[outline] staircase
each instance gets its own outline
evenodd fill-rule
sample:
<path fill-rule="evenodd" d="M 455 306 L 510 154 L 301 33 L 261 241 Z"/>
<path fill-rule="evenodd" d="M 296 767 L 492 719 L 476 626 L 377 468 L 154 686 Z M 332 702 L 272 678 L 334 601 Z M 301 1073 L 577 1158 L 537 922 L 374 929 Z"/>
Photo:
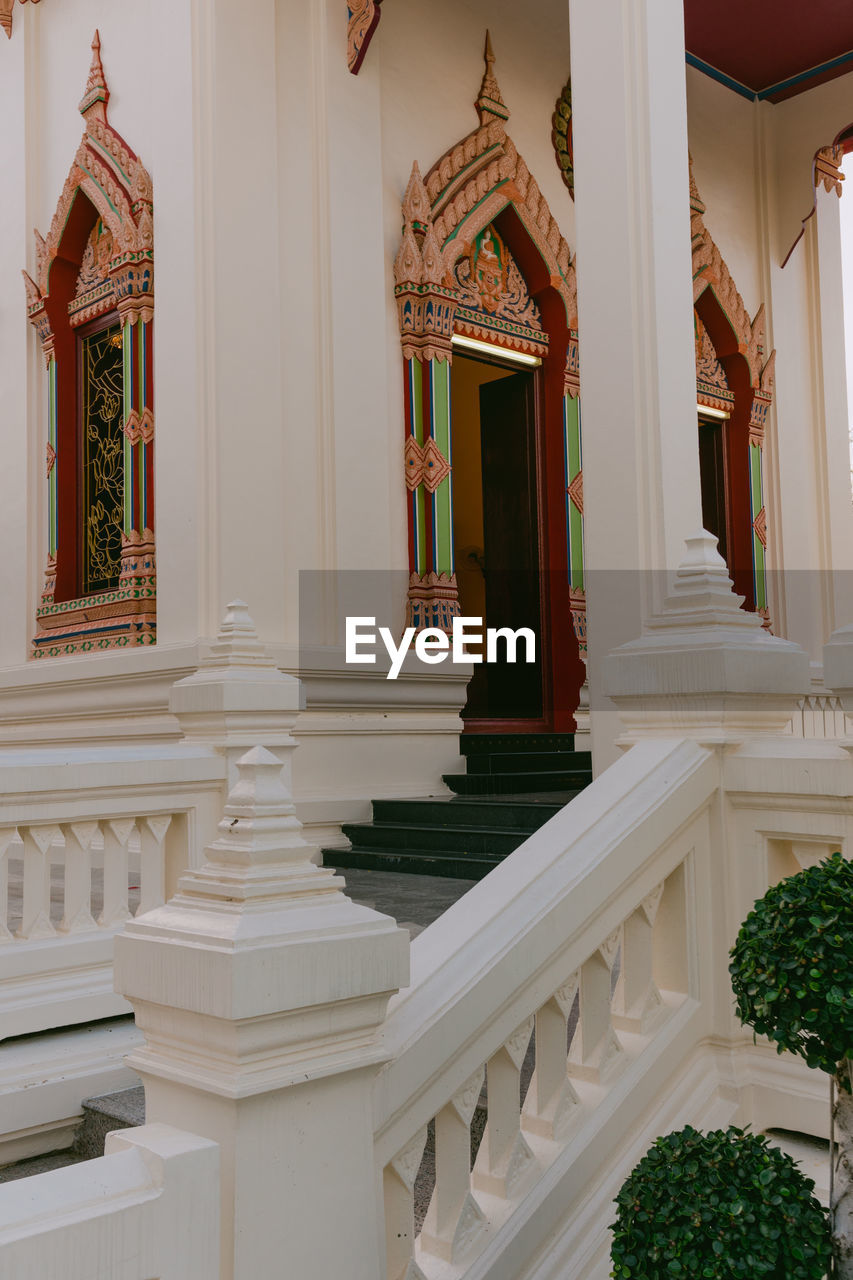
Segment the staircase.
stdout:
<path fill-rule="evenodd" d="M 333 867 L 479 880 L 583 789 L 592 779 L 590 752 L 576 751 L 572 734 L 492 734 L 463 736 L 459 746 L 468 766 L 465 773 L 444 775 L 444 781 L 454 794 L 410 799 L 374 800 L 372 822 L 345 824 L 341 829 L 353 846 L 347 850 L 337 848 L 324 851 L 325 863 Z"/>

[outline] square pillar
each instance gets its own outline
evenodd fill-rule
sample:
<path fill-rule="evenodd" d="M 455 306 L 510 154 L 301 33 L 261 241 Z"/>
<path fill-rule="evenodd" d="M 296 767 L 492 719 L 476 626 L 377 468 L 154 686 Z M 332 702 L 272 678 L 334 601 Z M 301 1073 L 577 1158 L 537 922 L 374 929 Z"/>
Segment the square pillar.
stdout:
<path fill-rule="evenodd" d="M 632 0 L 631 4 L 603 4 L 598 0 L 570 0 L 578 299 L 584 436 L 585 541 L 590 685 L 594 763 L 597 772 L 615 757 L 616 716 L 601 689 L 602 655 L 639 634 L 645 620 L 660 607 L 666 591 L 666 573 L 677 566 L 684 538 L 702 524 L 698 457 L 683 12 L 681 0 Z"/>
<path fill-rule="evenodd" d="M 820 593 L 823 597 L 824 639 L 835 628 L 853 619 L 853 574 L 849 570 L 853 533 L 853 505 L 851 501 L 849 422 L 845 345 L 842 253 L 841 184 L 837 177 L 837 164 L 841 157 L 841 148 L 823 148 L 817 168 L 816 209 L 811 261 L 814 283 L 815 319 L 818 329 L 820 357 L 816 374 L 820 410 L 815 441 L 820 484 L 816 505 L 825 555 Z"/>

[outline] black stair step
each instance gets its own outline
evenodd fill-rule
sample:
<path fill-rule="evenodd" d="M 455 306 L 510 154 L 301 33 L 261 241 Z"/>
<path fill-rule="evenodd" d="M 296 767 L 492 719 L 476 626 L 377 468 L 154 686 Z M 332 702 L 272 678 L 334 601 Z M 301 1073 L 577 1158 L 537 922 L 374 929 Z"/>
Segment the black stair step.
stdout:
<path fill-rule="evenodd" d="M 378 800 L 373 801 L 373 820 L 378 823 L 404 823 L 428 825 L 435 827 L 445 826 L 502 829 L 532 833 L 558 812 L 577 792 L 567 792 L 556 800 L 522 800 L 511 797 L 474 797 L 470 798 L 448 797 Z"/>
<path fill-rule="evenodd" d="M 422 875 L 438 876 L 459 879 L 479 880 L 502 861 L 501 856 L 463 855 L 450 852 L 442 853 L 431 853 L 427 851 L 393 852 L 386 849 L 365 848 L 337 849 L 324 851 L 326 863 L 344 871 L 348 868 L 353 868 Z"/>
<path fill-rule="evenodd" d="M 443 774 L 443 781 L 453 791 L 461 796 L 517 794 L 523 789 L 524 793 L 578 791 L 589 785 L 590 777 L 586 771 L 562 772 L 564 771 L 535 774 L 502 773 L 482 774 Z"/>
<path fill-rule="evenodd" d="M 342 831 L 355 848 L 379 848 L 397 852 L 413 851 L 440 852 L 454 852 L 461 855 L 482 854 L 489 856 L 504 856 L 511 852 L 528 838 L 529 832 L 498 830 L 486 827 L 475 829 L 464 827 L 437 827 L 408 824 L 375 823 L 343 824 Z"/>
<path fill-rule="evenodd" d="M 538 773 L 574 770 L 587 772 L 589 781 L 592 777 L 590 752 L 546 752 L 535 752 L 510 753 L 502 752 L 477 754 L 466 758 L 468 774 L 517 772 L 522 773 Z"/>
<path fill-rule="evenodd" d="M 460 752 L 467 757 L 485 754 L 531 752 L 574 751 L 575 735 L 568 733 L 504 733 L 502 734 L 463 734 L 460 738 Z"/>

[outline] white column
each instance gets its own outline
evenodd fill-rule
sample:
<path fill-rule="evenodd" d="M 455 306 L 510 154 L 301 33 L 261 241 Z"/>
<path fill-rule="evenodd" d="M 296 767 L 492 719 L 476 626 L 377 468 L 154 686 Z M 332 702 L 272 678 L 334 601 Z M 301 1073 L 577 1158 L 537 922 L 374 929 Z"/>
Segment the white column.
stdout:
<path fill-rule="evenodd" d="M 821 486 L 816 504 L 824 549 L 826 571 L 820 576 L 825 624 L 824 639 L 834 628 L 853 621 L 853 571 L 853 504 L 851 498 L 849 427 L 844 319 L 841 210 L 839 197 L 820 183 L 817 187 L 813 266 L 819 341 L 818 394 L 822 409 L 819 419 L 819 467 Z"/>
<path fill-rule="evenodd" d="M 5 550 L 0 563 L 0 662 L 11 665 L 25 661 L 34 624 L 34 599 L 27 589 L 29 581 L 41 588 L 46 553 L 45 452 L 47 437 L 46 405 L 39 409 L 38 387 L 45 374 L 39 341 L 26 320 L 26 302 L 20 270 L 26 266 L 34 275 L 34 250 L 30 201 L 31 166 L 36 167 L 32 135 L 37 99 L 31 13 L 15 5 L 12 40 L 2 33 L 2 70 L 0 74 L 0 110 L 4 124 L 0 132 L 0 172 L 3 186 L 0 201 L 0 420 L 3 424 L 3 463 L 0 469 L 0 539 Z M 39 497 L 31 518 L 28 514 L 28 492 Z M 28 485 L 28 462 L 32 458 L 37 471 Z"/>
<path fill-rule="evenodd" d="M 614 646 L 634 638 L 665 595 L 664 575 L 647 572 L 676 568 L 684 538 L 701 526 L 693 333 L 683 12 L 681 0 L 634 0 L 629 4 L 570 0 L 578 294 L 584 441 L 584 487 L 593 751 L 597 771 L 614 759 L 615 718 L 601 692 L 601 659 Z"/>
<path fill-rule="evenodd" d="M 154 329 L 155 402 L 155 527 L 157 562 L 157 638 L 159 644 L 191 643 L 214 628 L 208 624 L 208 560 L 211 550 L 205 514 L 207 475 L 213 459 L 211 448 L 213 423 L 209 413 L 206 344 L 211 319 L 202 282 L 206 239 L 205 211 L 196 160 L 193 69 L 193 18 L 191 5 L 176 9 L 170 0 L 151 0 L 152 43 L 157 50 L 157 77 L 164 91 L 150 94 L 148 110 L 152 154 L 144 157 L 152 177 L 154 192 L 155 314 Z"/>
<path fill-rule="evenodd" d="M 158 640 L 172 642 L 200 635 L 213 635 L 227 600 L 242 594 L 258 602 L 257 621 L 262 633 L 273 638 L 283 633 L 284 601 L 280 552 L 284 539 L 282 488 L 284 465 L 281 379 L 277 124 L 276 7 L 274 0 L 248 0 L 237 7 L 222 0 L 203 0 L 177 22 L 176 42 L 182 57 L 164 61 L 168 76 L 156 107 L 155 246 L 158 291 L 155 330 L 157 377 Z M 155 18 L 167 45 L 171 39 L 172 15 L 156 0 Z"/>

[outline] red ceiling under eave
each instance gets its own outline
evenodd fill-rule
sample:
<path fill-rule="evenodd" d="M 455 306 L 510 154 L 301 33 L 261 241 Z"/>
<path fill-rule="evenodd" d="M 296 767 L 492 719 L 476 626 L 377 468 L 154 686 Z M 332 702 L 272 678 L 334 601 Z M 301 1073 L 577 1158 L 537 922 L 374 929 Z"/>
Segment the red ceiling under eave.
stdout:
<path fill-rule="evenodd" d="M 684 0 L 686 49 L 689 53 L 757 93 L 813 69 L 853 51 L 853 0 Z M 853 59 L 769 96 L 771 101 L 778 101 L 810 89 L 825 81 L 853 71 Z"/>

